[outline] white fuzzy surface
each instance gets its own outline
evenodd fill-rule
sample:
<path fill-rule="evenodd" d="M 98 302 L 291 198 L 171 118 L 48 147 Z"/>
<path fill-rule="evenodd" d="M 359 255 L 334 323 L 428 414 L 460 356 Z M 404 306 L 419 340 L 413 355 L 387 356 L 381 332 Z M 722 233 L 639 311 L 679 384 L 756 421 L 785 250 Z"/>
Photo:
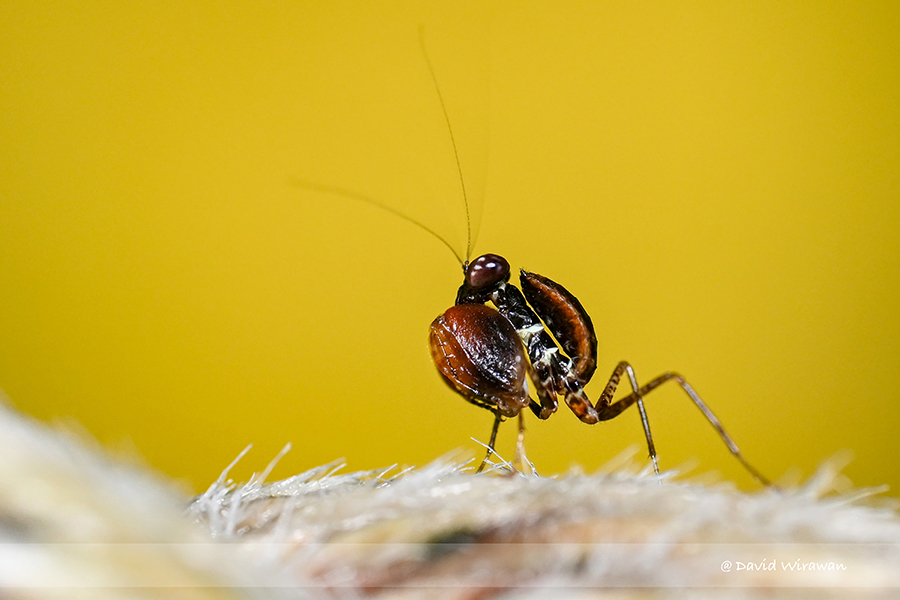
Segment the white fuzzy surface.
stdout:
<path fill-rule="evenodd" d="M 853 500 L 868 493 L 863 491 L 826 496 L 838 473 L 828 464 L 805 485 L 786 491 L 766 489 L 754 494 L 740 493 L 727 484 L 712 486 L 678 482 L 622 467 L 591 475 L 573 473 L 555 478 L 519 475 L 474 474 L 471 466 L 448 460 L 404 472 L 360 472 L 341 475 L 331 464 L 274 483 L 216 484 L 195 500 L 190 510 L 216 538 L 268 545 L 270 563 L 279 565 L 283 576 L 308 586 L 366 593 L 372 597 L 403 598 L 425 594 L 437 598 L 645 597 L 678 594 L 702 597 L 795 597 L 799 588 L 810 588 L 816 597 L 842 597 L 850 592 L 872 597 L 900 593 L 900 521 L 892 510 L 853 505 Z M 722 572 L 725 561 L 761 564 L 765 569 Z M 796 570 L 811 563 L 826 567 L 824 571 Z"/>
<path fill-rule="evenodd" d="M 900 597 L 900 519 L 893 509 L 860 504 L 867 491 L 833 490 L 840 478 L 828 463 L 810 481 L 787 490 L 743 493 L 726 484 L 708 485 L 674 480 L 673 472 L 657 477 L 622 464 L 591 475 L 572 473 L 555 478 L 503 474 L 503 468 L 476 476 L 471 465 L 448 459 L 406 471 L 342 473 L 335 463 L 281 481 L 265 483 L 265 473 L 239 485 L 223 477 L 191 502 L 158 478 L 110 460 L 98 450 L 0 407 L 0 597 L 184 598 L 299 597 L 326 598 L 758 598 Z M 732 571 L 722 572 L 724 561 L 732 561 Z M 752 562 L 763 570 L 739 569 Z M 809 570 L 809 564 L 825 566 L 825 571 Z"/>

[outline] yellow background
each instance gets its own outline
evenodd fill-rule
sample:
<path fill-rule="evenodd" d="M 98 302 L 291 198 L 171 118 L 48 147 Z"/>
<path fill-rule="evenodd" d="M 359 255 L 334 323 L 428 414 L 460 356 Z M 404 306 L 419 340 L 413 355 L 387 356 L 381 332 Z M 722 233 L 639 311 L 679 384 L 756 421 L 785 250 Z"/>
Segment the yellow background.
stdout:
<path fill-rule="evenodd" d="M 590 311 L 600 338 L 600 368 L 588 392 L 596 398 L 617 360 L 630 359 L 642 381 L 670 369 L 681 371 L 722 419 L 750 460 L 772 478 L 794 469 L 805 476 L 840 449 L 852 448 L 857 458 L 845 471 L 857 485 L 900 484 L 895 452 L 900 410 L 900 167 L 900 16 L 896 3 L 793 2 L 473 3 L 316 2 L 230 3 L 6 3 L 0 19 L 0 384 L 19 408 L 44 419 L 70 416 L 111 447 L 134 446 L 151 464 L 201 490 L 249 442 L 256 447 L 234 474 L 242 478 L 259 469 L 289 440 L 295 447 L 273 474 L 279 478 L 343 456 L 353 469 L 424 463 L 462 446 L 481 456 L 470 436 L 487 439 L 492 416 L 457 397 L 439 380 L 426 347 L 428 324 L 452 303 L 462 274 L 447 249 L 416 227 L 370 205 L 297 187 L 297 179 L 344 187 L 376 198 L 437 230 L 462 252 L 466 229 L 448 133 L 416 38 L 420 22 L 447 104 L 480 233 L 475 252 L 500 252 L 512 262 L 563 283 Z M 631 445 L 644 444 L 637 412 L 589 428 L 563 408 L 547 422 L 529 419 L 529 456 L 545 475 L 579 464 L 590 471 Z M 697 471 L 717 470 L 743 487 L 753 484 L 685 395 L 675 387 L 654 392 L 647 404 L 662 467 L 671 469 L 699 456 Z M 512 455 L 514 425 L 501 429 L 500 452 Z"/>

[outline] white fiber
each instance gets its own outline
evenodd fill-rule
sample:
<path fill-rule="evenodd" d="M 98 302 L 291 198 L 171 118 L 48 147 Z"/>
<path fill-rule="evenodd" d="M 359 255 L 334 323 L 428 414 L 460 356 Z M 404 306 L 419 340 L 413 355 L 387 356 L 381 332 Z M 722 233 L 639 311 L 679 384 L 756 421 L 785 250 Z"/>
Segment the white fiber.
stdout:
<path fill-rule="evenodd" d="M 595 474 L 572 472 L 555 478 L 510 473 L 501 461 L 489 472 L 474 474 L 476 463 L 449 457 L 418 468 L 346 472 L 342 462 L 323 465 L 280 481 L 266 482 L 266 477 L 287 448 L 246 484 L 228 480 L 229 467 L 204 493 L 191 501 L 158 476 L 112 461 L 97 449 L 0 406 L 0 598 L 433 598 L 437 599 L 540 598 L 900 598 L 900 519 L 891 507 L 877 507 L 865 497 L 882 490 L 849 489 L 837 463 L 827 463 L 808 482 L 785 489 L 743 493 L 724 483 L 711 485 L 681 481 L 670 471 L 658 477 L 620 457 Z"/>

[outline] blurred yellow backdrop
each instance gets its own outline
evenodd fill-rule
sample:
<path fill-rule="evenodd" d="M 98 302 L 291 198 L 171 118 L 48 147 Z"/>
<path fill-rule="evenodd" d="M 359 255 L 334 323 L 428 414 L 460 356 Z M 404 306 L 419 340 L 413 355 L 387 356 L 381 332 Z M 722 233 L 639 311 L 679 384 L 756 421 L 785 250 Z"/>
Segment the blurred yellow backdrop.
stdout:
<path fill-rule="evenodd" d="M 428 324 L 453 303 L 460 267 L 443 245 L 408 223 L 372 206 L 296 186 L 297 179 L 348 188 L 376 198 L 435 229 L 463 253 L 466 226 L 447 129 L 417 40 L 420 23 L 444 95 L 480 231 L 475 252 L 500 252 L 513 263 L 563 282 L 590 311 L 600 338 L 600 368 L 588 392 L 596 398 L 617 360 L 628 358 L 644 381 L 670 368 L 683 372 L 728 427 L 750 460 L 772 478 L 792 469 L 805 476 L 840 449 L 851 448 L 857 457 L 845 471 L 857 485 L 900 484 L 895 441 L 900 420 L 900 16 L 897 3 L 794 2 L 506 3 L 221 2 L 60 4 L 7 1 L 0 20 L 0 384 L 18 408 L 44 419 L 71 417 L 113 448 L 130 444 L 153 465 L 201 490 L 248 442 L 256 445 L 235 476 L 258 470 L 288 441 L 294 446 L 273 475 L 279 478 L 343 456 L 353 469 L 424 463 L 460 447 L 481 456 L 470 436 L 487 439 L 492 416 L 457 397 L 440 382 L 426 347 Z M 560 472 L 577 463 L 590 471 L 628 447 L 645 443 L 636 411 L 590 428 L 563 408 L 546 423 L 529 418 L 528 453 L 543 474 Z M 674 388 L 653 393 L 646 405 L 664 469 L 698 458 L 697 471 L 717 470 L 746 488 L 753 484 L 684 394 Z M 500 453 L 511 456 L 515 426 L 501 428 Z"/>

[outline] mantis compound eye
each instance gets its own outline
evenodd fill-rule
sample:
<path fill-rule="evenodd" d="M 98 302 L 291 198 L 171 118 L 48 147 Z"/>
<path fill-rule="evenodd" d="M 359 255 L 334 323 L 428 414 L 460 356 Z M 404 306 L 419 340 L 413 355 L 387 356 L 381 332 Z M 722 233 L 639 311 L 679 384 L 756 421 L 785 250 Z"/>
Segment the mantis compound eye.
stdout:
<path fill-rule="evenodd" d="M 466 283 L 470 288 L 477 289 L 489 287 L 509 279 L 510 267 L 506 259 L 501 256 L 494 254 L 484 254 L 471 262 L 466 271 Z"/>

